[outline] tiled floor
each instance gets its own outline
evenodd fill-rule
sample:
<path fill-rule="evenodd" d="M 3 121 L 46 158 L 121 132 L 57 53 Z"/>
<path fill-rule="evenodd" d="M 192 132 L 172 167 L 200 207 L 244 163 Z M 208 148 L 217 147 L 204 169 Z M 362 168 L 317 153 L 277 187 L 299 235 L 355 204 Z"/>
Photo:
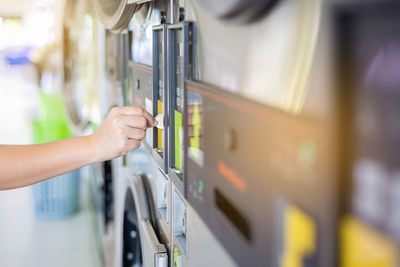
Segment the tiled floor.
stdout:
<path fill-rule="evenodd" d="M 53 266 L 96 267 L 101 266 L 100 254 L 97 246 L 95 232 L 90 210 L 87 203 L 86 190 L 82 190 L 82 207 L 79 213 L 66 219 L 53 221 L 41 221 L 36 219 L 33 212 L 33 205 L 30 187 L 7 191 L 0 191 L 0 266 L 10 267 L 31 266 L 49 267 Z M 0 144 L 25 144 L 31 142 L 30 119 L 34 114 L 35 109 L 37 88 L 34 82 L 34 74 L 25 68 L 19 68 L 9 69 L 0 63 Z"/>

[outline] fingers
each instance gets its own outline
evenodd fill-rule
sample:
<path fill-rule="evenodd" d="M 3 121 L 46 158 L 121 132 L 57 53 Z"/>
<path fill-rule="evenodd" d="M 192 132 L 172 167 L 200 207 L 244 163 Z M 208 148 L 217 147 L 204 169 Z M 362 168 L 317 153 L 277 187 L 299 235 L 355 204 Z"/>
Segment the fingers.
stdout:
<path fill-rule="evenodd" d="M 145 130 L 140 129 L 136 128 L 125 127 L 125 128 L 119 130 L 119 138 L 118 145 L 119 155 L 124 155 L 131 151 L 132 150 L 137 149 L 141 144 L 141 140 L 144 139 L 145 135 Z"/>
<path fill-rule="evenodd" d="M 115 112 L 121 115 L 134 116 L 142 116 L 146 119 L 147 123 L 147 127 L 154 127 L 156 124 L 154 117 L 148 112 L 144 109 L 140 107 L 130 106 L 126 106 L 122 107 L 114 107 L 111 112 Z"/>
<path fill-rule="evenodd" d="M 129 127 L 135 128 L 144 129 L 144 130 L 148 128 L 148 122 L 146 118 L 142 116 L 132 115 L 130 116 L 122 116 L 121 118 L 121 122 L 125 125 Z"/>
<path fill-rule="evenodd" d="M 129 139 L 134 139 L 140 141 L 144 139 L 146 134 L 146 131 L 142 129 L 134 128 L 127 127 L 125 130 L 125 136 Z"/>

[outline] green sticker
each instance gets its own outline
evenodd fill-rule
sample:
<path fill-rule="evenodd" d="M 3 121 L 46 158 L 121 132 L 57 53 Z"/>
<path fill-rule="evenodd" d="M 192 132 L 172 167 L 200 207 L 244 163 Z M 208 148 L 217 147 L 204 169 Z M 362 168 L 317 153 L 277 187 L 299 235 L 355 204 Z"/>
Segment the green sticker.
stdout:
<path fill-rule="evenodd" d="M 179 267 L 181 266 L 180 261 L 180 257 L 179 252 L 177 248 L 175 248 L 174 251 L 174 267 Z"/>
<path fill-rule="evenodd" d="M 183 168 L 183 135 L 182 118 L 182 114 L 179 112 L 175 110 L 175 166 L 178 170 Z"/>

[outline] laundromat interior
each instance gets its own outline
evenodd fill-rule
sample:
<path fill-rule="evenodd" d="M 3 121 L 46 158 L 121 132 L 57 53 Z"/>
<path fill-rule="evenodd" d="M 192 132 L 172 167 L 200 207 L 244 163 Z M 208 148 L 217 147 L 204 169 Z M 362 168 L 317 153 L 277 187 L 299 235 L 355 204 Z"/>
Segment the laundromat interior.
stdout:
<path fill-rule="evenodd" d="M 400 267 L 400 2 L 396 0 L 0 0 L 0 266 L 5 267 L 34 266 L 117 267 Z M 103 133 L 109 116 L 128 109 L 145 115 L 155 125 L 147 126 L 134 149 L 80 168 L 61 169 L 68 163 L 49 158 L 44 164 L 39 152 L 33 162 L 18 153 L 26 148 L 39 149 L 57 144 L 67 144 Z M 31 165 L 32 175 L 41 166 L 58 174 L 11 188 L 1 184 L 18 171 L 8 163 L 16 158 L 21 170 Z M 68 146 L 78 155 L 84 142 L 77 146 Z M 50 154 L 60 159 L 61 150 L 53 149 Z M 97 158 L 110 146 L 89 155 Z M 109 133 L 105 143 L 121 131 Z"/>

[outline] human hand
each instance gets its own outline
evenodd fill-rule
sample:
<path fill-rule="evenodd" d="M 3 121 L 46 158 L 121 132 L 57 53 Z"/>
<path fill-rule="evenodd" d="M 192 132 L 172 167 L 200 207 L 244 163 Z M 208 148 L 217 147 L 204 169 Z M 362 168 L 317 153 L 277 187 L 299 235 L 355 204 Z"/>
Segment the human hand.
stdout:
<path fill-rule="evenodd" d="M 94 162 L 98 162 L 112 159 L 124 155 L 130 151 L 136 149 L 141 146 L 141 140 L 145 139 L 146 129 L 156 126 L 156 122 L 152 115 L 142 108 L 140 107 L 127 106 L 123 107 L 113 107 L 102 124 L 99 129 L 89 136 L 90 142 L 94 157 Z"/>

